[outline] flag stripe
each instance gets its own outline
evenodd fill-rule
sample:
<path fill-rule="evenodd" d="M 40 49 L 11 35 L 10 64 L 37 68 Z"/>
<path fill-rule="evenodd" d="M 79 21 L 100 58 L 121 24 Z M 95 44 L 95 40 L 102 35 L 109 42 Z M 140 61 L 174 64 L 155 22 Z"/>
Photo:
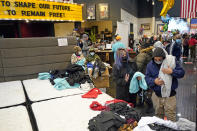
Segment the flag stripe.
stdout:
<path fill-rule="evenodd" d="M 197 0 L 181 0 L 181 12 L 180 10 L 181 14 L 180 13 L 181 18 L 195 18 L 196 17 L 197 5 Z"/>
<path fill-rule="evenodd" d="M 183 0 L 181 2 L 181 18 L 183 18 L 183 12 L 182 14 L 183 10 Z"/>

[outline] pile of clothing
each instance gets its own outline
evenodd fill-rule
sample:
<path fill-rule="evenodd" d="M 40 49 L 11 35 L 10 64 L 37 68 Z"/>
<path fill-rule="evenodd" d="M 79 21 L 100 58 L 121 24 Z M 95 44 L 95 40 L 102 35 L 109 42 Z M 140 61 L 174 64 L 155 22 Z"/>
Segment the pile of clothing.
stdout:
<path fill-rule="evenodd" d="M 92 118 L 89 122 L 89 127 L 88 127 L 90 131 L 118 131 L 116 130 L 123 131 L 130 131 L 127 129 L 131 129 L 131 131 L 137 126 L 137 123 L 140 119 L 141 115 L 131 106 L 133 104 L 129 103 L 128 103 L 122 100 L 118 100 L 114 99 L 116 100 L 106 101 L 106 102 L 104 106 L 103 106 L 99 103 L 94 101 L 90 106 L 90 108 L 94 110 L 98 110 L 102 111 L 100 114 L 95 117 Z"/>
<path fill-rule="evenodd" d="M 65 71 L 67 72 L 67 77 L 66 79 L 71 86 L 72 86 L 76 83 L 83 84 L 87 81 L 87 82 L 92 83 L 92 82 L 88 75 L 86 75 L 84 70 L 82 66 L 75 64 L 71 64 L 73 65 L 69 65 L 66 69 Z"/>
<path fill-rule="evenodd" d="M 90 131 L 195 131 L 196 125 L 195 123 L 183 118 L 180 118 L 177 122 L 173 122 L 169 120 L 164 120 L 154 116 L 155 117 L 141 117 L 141 114 L 139 113 L 132 107 L 127 103 L 120 100 L 111 100 L 116 102 L 118 103 L 114 103 L 108 104 L 107 105 L 108 101 L 106 102 L 104 106 L 103 106 L 99 103 L 94 101 L 90 106 L 91 109 L 101 111 L 101 113 L 95 117 L 92 118 L 89 122 L 88 127 Z M 117 101 L 119 101 L 121 102 L 117 102 Z"/>
<path fill-rule="evenodd" d="M 183 118 L 180 118 L 177 122 L 173 122 L 169 120 L 164 120 L 154 116 L 155 117 L 142 117 L 138 123 L 138 126 L 132 131 L 156 131 L 154 130 L 159 131 L 195 131 L 196 125 L 195 123 Z"/>
<path fill-rule="evenodd" d="M 72 65 L 67 66 L 67 68 L 62 70 L 55 70 L 48 72 L 39 73 L 38 75 L 38 79 L 43 80 L 49 79 L 52 85 L 54 85 L 54 89 L 55 88 L 59 90 L 67 89 L 72 88 L 76 88 L 80 87 L 81 84 L 84 84 L 91 83 L 89 84 L 93 83 L 89 76 L 85 74 L 85 72 L 82 66 L 76 64 L 72 64 Z"/>
<path fill-rule="evenodd" d="M 122 102 L 118 102 L 120 103 L 114 103 L 107 106 L 107 109 L 112 112 L 125 117 L 126 121 L 127 120 L 133 119 L 135 121 L 139 121 L 141 117 L 141 114 L 135 110 L 136 109 L 129 106 L 127 105 L 129 104 Z"/>
<path fill-rule="evenodd" d="M 100 114 L 95 117 L 94 117 L 89 121 L 88 125 L 89 125 L 88 129 L 91 131 L 117 131 L 121 125 L 125 124 L 126 122 L 126 120 L 122 118 L 118 115 L 113 113 L 114 112 L 106 111 L 102 111 Z"/>

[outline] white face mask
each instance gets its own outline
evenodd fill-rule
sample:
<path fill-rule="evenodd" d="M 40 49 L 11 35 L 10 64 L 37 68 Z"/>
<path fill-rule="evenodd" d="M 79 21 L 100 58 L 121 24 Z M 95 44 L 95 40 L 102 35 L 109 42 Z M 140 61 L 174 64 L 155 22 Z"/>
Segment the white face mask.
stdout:
<path fill-rule="evenodd" d="M 77 53 L 80 55 L 83 53 L 81 51 Z"/>
<path fill-rule="evenodd" d="M 93 56 L 94 56 L 95 53 L 94 52 L 90 52 L 90 55 Z"/>
<path fill-rule="evenodd" d="M 163 60 L 161 61 L 155 61 L 155 63 L 159 65 L 162 64 Z"/>

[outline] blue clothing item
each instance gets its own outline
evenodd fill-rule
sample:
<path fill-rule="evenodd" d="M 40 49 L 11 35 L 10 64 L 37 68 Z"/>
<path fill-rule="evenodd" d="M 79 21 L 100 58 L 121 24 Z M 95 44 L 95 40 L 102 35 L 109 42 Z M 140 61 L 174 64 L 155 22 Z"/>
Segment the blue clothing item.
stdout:
<path fill-rule="evenodd" d="M 81 60 L 76 62 L 76 64 L 82 66 L 85 71 L 85 63 L 86 59 L 84 58 L 85 59 L 81 59 Z"/>
<path fill-rule="evenodd" d="M 42 72 L 44 73 L 39 73 L 38 75 L 38 79 L 43 80 L 45 80 L 51 78 L 51 77 L 50 73 L 46 72 Z"/>
<path fill-rule="evenodd" d="M 172 55 L 175 56 L 177 61 L 179 61 L 181 57 L 182 51 L 181 43 L 179 43 L 175 42 L 173 46 L 174 47 L 170 47 L 172 46 L 170 45 L 174 43 L 169 44 L 168 46 L 167 44 L 166 50 L 169 55 L 170 55 L 170 48 L 172 48 L 172 52 L 171 56 Z"/>
<path fill-rule="evenodd" d="M 114 61 L 116 58 L 116 52 L 118 49 L 119 48 L 126 48 L 126 47 L 123 43 L 119 42 L 116 42 L 116 43 L 112 45 L 112 50 L 114 53 Z"/>
<path fill-rule="evenodd" d="M 145 80 L 145 75 L 140 72 L 136 72 L 131 80 L 129 90 L 130 93 L 137 93 L 139 91 L 139 87 L 145 90 L 149 89 L 148 88 L 147 84 Z M 141 77 L 142 79 L 139 81 L 138 82 L 137 77 Z"/>
<path fill-rule="evenodd" d="M 145 78 L 147 85 L 155 92 L 157 96 L 161 97 L 161 86 L 156 85 L 154 81 L 155 81 L 156 77 L 157 79 L 159 74 L 160 68 L 153 60 L 147 65 L 147 66 Z M 178 89 L 178 80 L 176 79 L 184 77 L 185 72 L 181 66 L 179 65 L 177 61 L 176 62 L 176 66 L 173 70 L 173 73 L 171 74 L 173 78 L 172 79 L 171 93 L 173 90 L 174 92 L 177 87 Z"/>
<path fill-rule="evenodd" d="M 87 63 L 87 68 L 92 68 L 93 70 L 93 64 L 89 63 Z"/>
<path fill-rule="evenodd" d="M 55 79 L 54 80 L 54 84 L 55 82 L 54 88 L 58 90 L 68 89 L 73 88 L 79 88 L 80 84 L 76 83 L 75 82 L 74 86 L 70 86 L 68 82 L 67 82 L 65 78 L 57 78 Z"/>
<path fill-rule="evenodd" d="M 176 43 L 181 44 L 181 39 L 176 39 Z"/>

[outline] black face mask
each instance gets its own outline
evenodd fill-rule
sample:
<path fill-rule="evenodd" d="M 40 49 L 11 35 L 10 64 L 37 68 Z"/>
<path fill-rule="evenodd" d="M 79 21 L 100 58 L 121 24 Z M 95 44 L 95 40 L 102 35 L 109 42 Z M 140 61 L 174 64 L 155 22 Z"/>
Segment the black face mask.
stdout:
<path fill-rule="evenodd" d="M 122 57 L 122 62 L 127 62 L 127 57 L 125 56 L 126 57 Z"/>

